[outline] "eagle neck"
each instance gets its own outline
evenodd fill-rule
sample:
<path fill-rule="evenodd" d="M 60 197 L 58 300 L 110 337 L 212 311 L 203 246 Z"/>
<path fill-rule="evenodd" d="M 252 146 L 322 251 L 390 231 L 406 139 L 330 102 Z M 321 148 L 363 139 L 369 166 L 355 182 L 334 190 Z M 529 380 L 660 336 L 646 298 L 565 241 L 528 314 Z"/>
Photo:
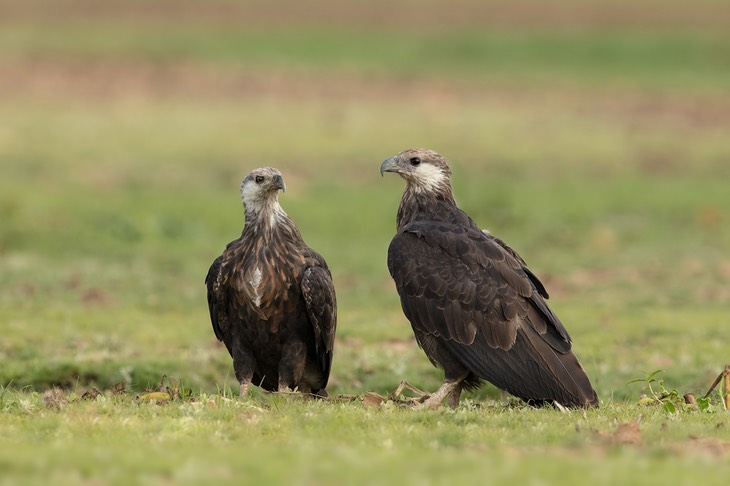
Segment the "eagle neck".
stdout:
<path fill-rule="evenodd" d="M 397 227 L 400 228 L 418 219 L 443 219 L 447 221 L 453 220 L 454 211 L 458 210 L 450 187 L 442 188 L 438 191 L 416 191 L 407 186 L 401 201 L 397 215 Z"/>
<path fill-rule="evenodd" d="M 243 229 L 242 236 L 246 236 L 248 233 L 256 235 L 268 243 L 276 239 L 282 239 L 286 241 L 296 241 L 302 238 L 296 226 L 276 200 L 269 204 L 260 205 L 251 205 L 245 207 L 245 224 Z"/>

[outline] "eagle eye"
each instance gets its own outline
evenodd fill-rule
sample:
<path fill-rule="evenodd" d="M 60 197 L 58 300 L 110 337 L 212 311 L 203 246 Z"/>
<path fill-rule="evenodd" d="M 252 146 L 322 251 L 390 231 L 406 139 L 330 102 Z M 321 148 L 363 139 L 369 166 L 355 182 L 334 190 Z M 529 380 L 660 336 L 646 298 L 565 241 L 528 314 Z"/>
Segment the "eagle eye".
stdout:
<path fill-rule="evenodd" d="M 411 157 L 409 161 L 412 166 L 417 166 L 421 163 L 421 159 L 418 157 Z"/>
<path fill-rule="evenodd" d="M 255 177 L 255 181 L 257 184 L 261 184 L 264 180 L 265 179 L 264 176 L 260 176 L 260 175 Z"/>

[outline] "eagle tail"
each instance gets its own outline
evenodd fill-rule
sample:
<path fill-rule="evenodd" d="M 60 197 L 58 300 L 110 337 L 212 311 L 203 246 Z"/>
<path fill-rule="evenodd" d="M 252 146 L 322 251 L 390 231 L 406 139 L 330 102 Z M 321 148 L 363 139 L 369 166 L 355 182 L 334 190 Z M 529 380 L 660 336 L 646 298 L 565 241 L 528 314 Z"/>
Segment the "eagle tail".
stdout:
<path fill-rule="evenodd" d="M 576 356 L 569 349 L 565 352 L 557 351 L 536 332 L 532 328 L 518 330 L 516 341 L 509 350 L 489 347 L 486 342 L 476 342 L 470 346 L 462 347 L 458 353 L 462 362 L 474 375 L 531 404 L 538 405 L 557 402 L 564 407 L 576 408 L 599 406 L 598 397 Z"/>
<path fill-rule="evenodd" d="M 528 367 L 524 382 L 528 391 L 534 390 L 534 393 L 513 393 L 530 402 L 557 402 L 561 405 L 568 407 L 587 407 L 598 406 L 599 402 L 597 395 L 575 354 L 570 350 L 563 352 L 555 350 L 545 339 L 532 329 L 517 333 L 524 339 L 524 347 L 530 350 L 526 363 Z"/>

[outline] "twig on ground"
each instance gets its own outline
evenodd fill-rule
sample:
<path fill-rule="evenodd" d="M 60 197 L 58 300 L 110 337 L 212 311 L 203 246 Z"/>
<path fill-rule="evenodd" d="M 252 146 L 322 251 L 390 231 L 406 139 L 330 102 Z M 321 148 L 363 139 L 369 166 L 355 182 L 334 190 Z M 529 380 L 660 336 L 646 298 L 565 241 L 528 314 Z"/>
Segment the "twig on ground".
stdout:
<path fill-rule="evenodd" d="M 730 365 L 725 365 L 725 367 L 717 377 L 703 398 L 708 398 L 718 385 L 724 378 L 724 397 L 723 404 L 726 410 L 730 409 Z"/>

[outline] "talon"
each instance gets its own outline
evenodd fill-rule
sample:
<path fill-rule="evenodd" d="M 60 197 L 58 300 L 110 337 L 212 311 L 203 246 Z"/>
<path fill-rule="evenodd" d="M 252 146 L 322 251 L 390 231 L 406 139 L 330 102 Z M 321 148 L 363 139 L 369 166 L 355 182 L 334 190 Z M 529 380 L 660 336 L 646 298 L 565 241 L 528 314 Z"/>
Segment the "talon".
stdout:
<path fill-rule="evenodd" d="M 412 385 L 405 380 L 401 380 L 399 386 L 388 396 L 392 400 L 397 400 L 399 396 L 400 396 L 404 389 L 408 389 L 415 394 L 420 398 L 424 398 L 424 395 L 427 399 L 430 394 Z M 403 397 L 407 399 L 414 397 Z"/>
<path fill-rule="evenodd" d="M 431 397 L 431 395 L 427 393 L 423 395 L 414 399 L 417 403 L 422 404 L 429 400 Z"/>

